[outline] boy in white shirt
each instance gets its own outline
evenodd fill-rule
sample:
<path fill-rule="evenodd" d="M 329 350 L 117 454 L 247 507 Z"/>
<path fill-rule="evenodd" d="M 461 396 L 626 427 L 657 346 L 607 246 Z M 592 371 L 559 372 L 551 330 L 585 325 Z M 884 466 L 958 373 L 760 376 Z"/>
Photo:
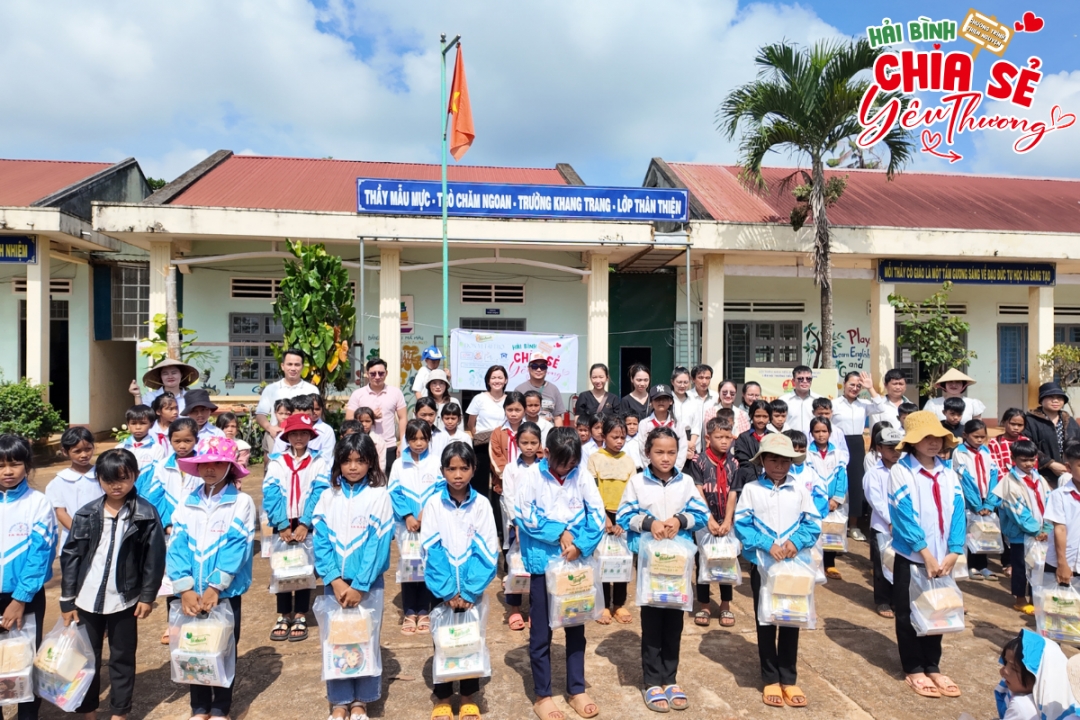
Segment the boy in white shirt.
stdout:
<path fill-rule="evenodd" d="M 885 618 L 893 618 L 892 603 L 893 590 L 891 581 L 885 577 L 878 541 L 880 534 L 891 538 L 891 525 L 889 505 L 890 471 L 899 459 L 900 453 L 896 447 L 903 441 L 904 433 L 900 430 L 890 427 L 882 427 L 874 439 L 874 445 L 879 451 L 879 459 L 873 467 L 865 473 L 862 481 L 865 499 L 871 510 L 871 526 L 870 549 L 873 577 L 874 599 L 877 614 Z"/>
<path fill-rule="evenodd" d="M 1048 544 L 1045 566 L 1046 582 L 1052 574 L 1060 585 L 1067 585 L 1078 575 L 1077 570 L 1080 565 L 1080 489 L 1075 478 L 1080 477 L 1080 441 L 1067 442 L 1061 457 L 1070 472 L 1059 477 L 1059 486 L 1050 493 L 1047 501 L 1044 520 L 1053 524 L 1053 531 L 1048 534 Z"/>
<path fill-rule="evenodd" d="M 130 435 L 120 443 L 119 447 L 130 451 L 136 458 L 140 472 L 162 455 L 156 439 L 150 432 L 151 427 L 156 420 L 156 416 L 151 407 L 139 404 L 129 408 L 125 414 L 125 421 Z"/>
<path fill-rule="evenodd" d="M 417 399 L 427 396 L 427 385 L 432 371 L 438 369 L 443 357 L 442 353 L 437 346 L 432 345 L 425 348 L 422 352 L 422 357 L 423 365 L 418 371 L 413 383 L 412 388 L 414 394 Z"/>

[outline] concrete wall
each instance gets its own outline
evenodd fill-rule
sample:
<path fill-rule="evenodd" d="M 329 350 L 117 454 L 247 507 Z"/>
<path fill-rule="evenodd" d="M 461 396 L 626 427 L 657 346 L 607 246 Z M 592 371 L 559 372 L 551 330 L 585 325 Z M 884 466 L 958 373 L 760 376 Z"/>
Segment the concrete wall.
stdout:
<path fill-rule="evenodd" d="M 128 341 L 91 341 L 89 351 L 90 376 L 93 380 L 89 384 L 89 426 L 94 433 L 103 432 L 119 426 L 123 421 L 125 411 L 131 406 L 132 398 L 126 390 L 132 378 L 136 377 L 136 356 L 135 343 Z"/>
<path fill-rule="evenodd" d="M 4 380 L 11 381 L 17 380 L 19 371 L 18 300 L 26 297 L 14 295 L 13 284 L 16 277 L 26 278 L 26 270 L 24 266 L 8 265 L 0 265 L 0 371 Z"/>

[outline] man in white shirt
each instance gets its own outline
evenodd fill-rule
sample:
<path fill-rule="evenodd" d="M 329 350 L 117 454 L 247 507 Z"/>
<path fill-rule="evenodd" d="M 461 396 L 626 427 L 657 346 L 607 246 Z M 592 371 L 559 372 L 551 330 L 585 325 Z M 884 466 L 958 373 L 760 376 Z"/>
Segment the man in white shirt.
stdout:
<path fill-rule="evenodd" d="M 285 351 L 280 365 L 284 378 L 266 386 L 260 396 L 260 400 L 256 408 L 256 421 L 262 429 L 276 439 L 282 428 L 270 421 L 274 416 L 274 405 L 278 399 L 295 397 L 299 395 L 320 394 L 317 387 L 301 378 L 304 361 L 303 353 L 297 349 L 292 348 Z"/>
<path fill-rule="evenodd" d="M 699 453 L 704 451 L 704 419 L 707 412 L 717 404 L 718 396 L 709 389 L 714 374 L 712 366 L 700 364 L 691 369 L 691 376 L 694 388 L 689 394 L 694 406 L 692 412 L 688 413 L 688 420 L 697 423 L 693 425 L 689 425 L 693 442 L 690 447 L 692 459 Z"/>
<path fill-rule="evenodd" d="M 810 436 L 809 425 L 814 415 L 812 405 L 814 399 L 821 397 L 810 390 L 813 379 L 812 369 L 804 365 L 799 365 L 793 371 L 794 390 L 783 395 L 778 399 L 782 400 L 788 405 L 788 412 L 783 430 L 798 430 Z"/>

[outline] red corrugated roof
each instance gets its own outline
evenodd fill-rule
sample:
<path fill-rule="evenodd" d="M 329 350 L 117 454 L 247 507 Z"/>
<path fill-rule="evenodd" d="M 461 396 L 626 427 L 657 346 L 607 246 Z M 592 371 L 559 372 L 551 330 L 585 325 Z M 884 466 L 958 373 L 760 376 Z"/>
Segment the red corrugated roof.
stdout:
<path fill-rule="evenodd" d="M 1076 233 L 1080 231 L 1080 180 L 905 172 L 888 181 L 883 171 L 845 169 L 825 171 L 827 176 L 848 175 L 848 184 L 842 198 L 828 209 L 829 222 L 833 225 Z M 769 191 L 761 195 L 752 194 L 738 182 L 739 167 L 672 162 L 668 164 L 693 194 L 716 220 L 752 223 L 786 223 L 795 202 L 790 190 L 780 191 L 782 180 L 793 172 L 792 168 L 762 168 Z"/>
<path fill-rule="evenodd" d="M 442 172 L 439 165 L 233 155 L 214 168 L 173 199 L 170 204 L 198 206 L 353 212 L 357 210 L 356 181 L 358 177 L 384 178 L 398 180 L 439 180 Z M 449 166 L 448 172 L 449 181 L 565 185 L 566 181 L 557 169 L 466 166 Z"/>
<path fill-rule="evenodd" d="M 0 206 L 24 207 L 112 166 L 107 163 L 0 159 Z"/>

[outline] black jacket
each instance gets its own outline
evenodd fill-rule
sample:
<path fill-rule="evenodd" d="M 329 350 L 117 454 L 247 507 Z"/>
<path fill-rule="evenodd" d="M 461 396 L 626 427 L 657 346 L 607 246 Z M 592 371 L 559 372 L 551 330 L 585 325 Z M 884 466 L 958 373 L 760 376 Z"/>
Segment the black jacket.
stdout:
<path fill-rule="evenodd" d="M 1039 470 L 1052 486 L 1056 487 L 1057 476 L 1049 468 L 1050 462 L 1062 462 L 1061 449 L 1058 445 L 1055 425 L 1050 422 L 1040 407 L 1026 413 L 1024 435 L 1034 442 L 1038 450 L 1038 462 Z M 1080 440 L 1080 424 L 1063 410 L 1060 414 L 1064 429 L 1064 445 L 1073 440 Z"/>
<path fill-rule="evenodd" d="M 755 437 L 752 429 L 739 434 L 728 453 L 736 459 L 738 468 L 730 489 L 740 493 L 745 485 L 757 480 L 758 469 L 751 461 L 760 448 L 760 443 Z M 765 434 L 769 434 L 768 429 Z"/>
<path fill-rule="evenodd" d="M 151 603 L 156 599 L 164 575 L 166 552 L 165 535 L 158 515 L 152 504 L 141 497 L 137 497 L 124 534 L 119 540 L 120 548 L 114 573 L 118 592 L 127 602 L 136 599 L 140 602 Z M 103 529 L 104 496 L 79 509 L 72 519 L 72 525 L 61 555 L 62 582 L 61 587 L 61 610 L 66 613 L 76 608 L 74 601 L 81 589 L 92 563 Z"/>

